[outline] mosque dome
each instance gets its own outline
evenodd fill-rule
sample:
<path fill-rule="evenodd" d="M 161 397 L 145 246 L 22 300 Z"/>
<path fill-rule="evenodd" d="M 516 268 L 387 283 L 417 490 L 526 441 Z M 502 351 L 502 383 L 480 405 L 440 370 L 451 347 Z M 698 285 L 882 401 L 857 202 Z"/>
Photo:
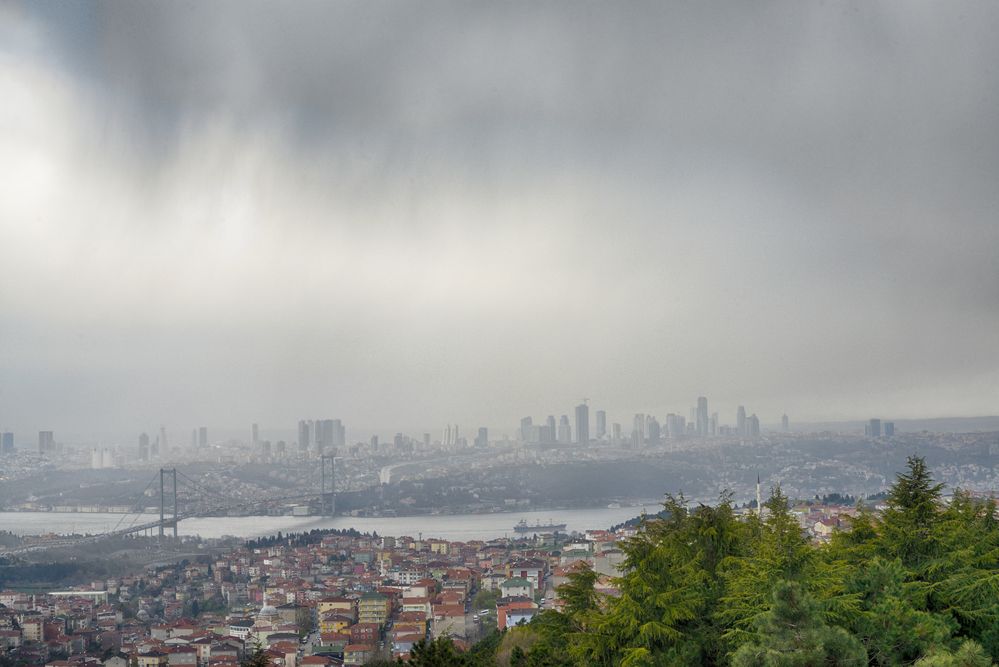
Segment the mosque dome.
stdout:
<path fill-rule="evenodd" d="M 279 616 L 278 611 L 274 606 L 268 605 L 264 605 L 260 610 L 257 615 L 257 619 L 264 620 L 275 619 Z"/>

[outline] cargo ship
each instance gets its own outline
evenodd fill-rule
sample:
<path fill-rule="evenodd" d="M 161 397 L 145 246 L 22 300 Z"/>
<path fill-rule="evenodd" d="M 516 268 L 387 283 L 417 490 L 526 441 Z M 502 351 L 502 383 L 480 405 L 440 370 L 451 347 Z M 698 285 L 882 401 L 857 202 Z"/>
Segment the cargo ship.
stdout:
<path fill-rule="evenodd" d="M 567 528 L 565 523 L 555 524 L 550 519 L 548 524 L 542 524 L 538 521 L 533 525 L 529 525 L 526 520 L 522 520 L 514 527 L 514 531 L 518 533 L 538 533 L 563 531 Z"/>

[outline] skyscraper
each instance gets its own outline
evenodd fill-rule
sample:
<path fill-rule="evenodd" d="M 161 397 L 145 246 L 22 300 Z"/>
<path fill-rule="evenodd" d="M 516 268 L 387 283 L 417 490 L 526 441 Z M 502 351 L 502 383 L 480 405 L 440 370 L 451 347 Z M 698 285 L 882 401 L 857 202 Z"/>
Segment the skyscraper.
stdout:
<path fill-rule="evenodd" d="M 150 439 L 147 433 L 143 432 L 139 437 L 138 447 L 139 459 L 142 461 L 148 461 L 150 457 Z"/>
<path fill-rule="evenodd" d="M 199 448 L 205 448 L 208 443 L 208 434 L 207 427 L 201 426 L 198 430 L 198 444 Z"/>
<path fill-rule="evenodd" d="M 782 417 L 781 426 L 782 424 L 782 430 L 786 432 L 789 431 L 789 419 L 787 414 L 783 414 Z"/>
<path fill-rule="evenodd" d="M 323 419 L 314 421 L 316 450 L 321 456 L 332 452 L 334 445 L 334 434 L 335 428 L 333 420 L 329 419 Z"/>
<path fill-rule="evenodd" d="M 474 446 L 478 448 L 482 448 L 488 446 L 488 431 L 487 427 L 479 427 L 477 435 L 474 442 Z"/>
<path fill-rule="evenodd" d="M 760 433 L 760 424 L 757 416 L 755 413 L 746 419 L 745 425 L 746 431 L 745 435 L 752 437 L 759 437 Z"/>
<path fill-rule="evenodd" d="M 635 434 L 637 433 L 637 441 L 639 445 L 645 442 L 645 436 L 646 422 L 645 415 L 641 413 L 636 413 L 633 418 L 632 443 L 634 445 L 636 438 Z"/>
<path fill-rule="evenodd" d="M 338 450 L 346 447 L 346 435 L 345 426 L 341 419 L 333 419 L 333 447 Z"/>
<path fill-rule="evenodd" d="M 11 454 L 14 450 L 14 434 L 11 432 L 3 432 L 0 438 L 0 453 L 5 454 Z"/>
<path fill-rule="evenodd" d="M 547 430 L 549 438 L 548 443 L 558 442 L 556 422 L 554 415 L 549 415 L 546 419 Z"/>
<path fill-rule="evenodd" d="M 519 433 L 521 442 L 527 443 L 531 441 L 531 437 L 533 422 L 533 418 L 529 416 L 520 419 L 520 429 Z"/>
<path fill-rule="evenodd" d="M 606 421 L 606 413 L 603 409 L 596 412 L 596 438 L 599 440 L 603 439 L 607 434 Z"/>
<path fill-rule="evenodd" d="M 621 424 L 616 422 L 612 424 L 611 438 L 614 445 L 620 445 L 622 438 L 622 433 Z"/>
<path fill-rule="evenodd" d="M 891 437 L 894 435 L 895 427 L 894 422 L 886 421 L 883 424 L 883 433 L 885 437 Z"/>
<path fill-rule="evenodd" d="M 872 418 L 869 422 L 869 436 L 875 438 L 881 437 L 882 433 L 881 420 L 877 418 Z"/>
<path fill-rule="evenodd" d="M 257 423 L 253 423 L 251 426 L 251 443 L 256 445 L 259 441 L 259 428 Z"/>
<path fill-rule="evenodd" d="M 561 415 L 558 428 L 558 444 L 570 444 L 572 440 L 571 428 L 569 420 L 567 415 Z"/>
<path fill-rule="evenodd" d="M 308 451 L 311 445 L 311 433 L 313 425 L 311 421 L 303 420 L 298 421 L 298 445 L 299 451 L 303 454 Z"/>
<path fill-rule="evenodd" d="M 666 418 L 667 434 L 670 439 L 680 439 L 685 435 L 686 427 L 684 416 L 673 413 L 669 413 Z"/>
<path fill-rule="evenodd" d="M 584 403 L 575 407 L 575 422 L 577 443 L 584 445 L 589 444 L 589 413 L 588 406 Z"/>
<path fill-rule="evenodd" d="M 167 456 L 169 453 L 169 449 L 168 445 L 167 434 L 165 426 L 161 426 L 160 431 L 159 445 L 157 449 L 156 456 Z"/>
<path fill-rule="evenodd" d="M 646 438 L 649 445 L 652 446 L 656 446 L 660 444 L 661 440 L 661 425 L 655 417 L 650 416 L 647 422 L 647 434 Z"/>
<path fill-rule="evenodd" d="M 739 435 L 742 436 L 746 435 L 746 412 L 745 407 L 740 405 L 737 411 L 737 430 Z"/>
<path fill-rule="evenodd" d="M 49 455 L 53 453 L 55 448 L 53 431 L 39 431 L 38 438 L 38 450 L 40 455 Z"/>
<path fill-rule="evenodd" d="M 701 437 L 707 437 L 709 433 L 709 424 L 708 405 L 706 397 L 701 396 L 697 399 L 696 422 L 697 434 Z"/>

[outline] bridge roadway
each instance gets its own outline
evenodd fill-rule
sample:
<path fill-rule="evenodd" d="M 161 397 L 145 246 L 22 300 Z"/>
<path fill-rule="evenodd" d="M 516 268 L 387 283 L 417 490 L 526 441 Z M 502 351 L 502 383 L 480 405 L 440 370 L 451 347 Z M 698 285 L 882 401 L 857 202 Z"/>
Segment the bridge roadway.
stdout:
<path fill-rule="evenodd" d="M 8 548 L 0 548 L 0 556 L 15 555 L 56 548 L 65 548 L 141 532 L 162 526 L 166 528 L 173 527 L 175 523 L 185 519 L 209 516 L 236 509 L 246 509 L 274 503 L 298 500 L 311 500 L 317 498 L 319 494 L 313 494 L 271 497 L 248 503 L 228 503 L 179 513 L 175 516 L 164 516 L 162 522 L 158 519 L 98 534 L 49 540 Z"/>

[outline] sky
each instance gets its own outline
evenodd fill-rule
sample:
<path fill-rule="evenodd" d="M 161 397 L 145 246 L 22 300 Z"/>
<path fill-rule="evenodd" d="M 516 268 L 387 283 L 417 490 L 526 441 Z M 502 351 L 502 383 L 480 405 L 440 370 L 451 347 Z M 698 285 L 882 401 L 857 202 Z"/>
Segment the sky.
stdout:
<path fill-rule="evenodd" d="M 999 3 L 989 2 L 446 2 L 219 2 L 0 3 L 0 429 L 112 434 L 197 425 L 290 427 L 301 417 L 341 417 L 351 427 L 386 431 L 486 425 L 512 432 L 522 415 L 568 414 L 582 398 L 626 424 L 635 412 L 685 414 L 701 394 L 728 424 L 741 403 L 769 424 L 787 412 L 793 421 L 998 414 L 999 399 Z"/>

